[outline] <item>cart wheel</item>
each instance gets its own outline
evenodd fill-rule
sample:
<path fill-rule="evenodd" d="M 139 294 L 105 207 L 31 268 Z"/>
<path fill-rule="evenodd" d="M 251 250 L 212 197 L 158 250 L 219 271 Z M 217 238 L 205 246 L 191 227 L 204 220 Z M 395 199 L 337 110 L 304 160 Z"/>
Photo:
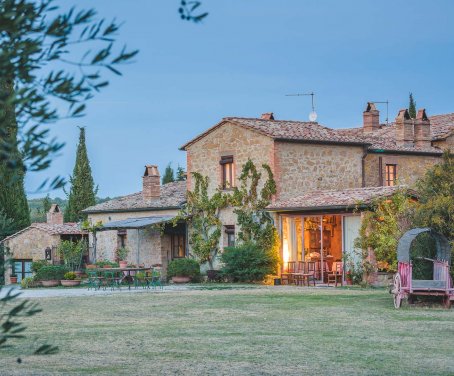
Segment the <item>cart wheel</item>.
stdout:
<path fill-rule="evenodd" d="M 401 282 L 401 278 L 399 273 L 394 274 L 392 294 L 393 294 L 394 305 L 396 309 L 400 308 L 402 303 L 402 293 Z"/>

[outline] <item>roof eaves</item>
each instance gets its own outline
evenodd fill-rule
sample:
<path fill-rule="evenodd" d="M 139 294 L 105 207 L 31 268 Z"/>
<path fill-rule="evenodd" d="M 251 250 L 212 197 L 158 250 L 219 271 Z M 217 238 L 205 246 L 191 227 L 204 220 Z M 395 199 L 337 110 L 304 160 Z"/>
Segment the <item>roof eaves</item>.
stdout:
<path fill-rule="evenodd" d="M 346 141 L 328 140 L 324 140 L 302 139 L 298 139 L 279 137 L 272 138 L 276 141 L 282 142 L 297 143 L 318 144 L 333 145 L 337 145 L 360 146 L 364 146 L 371 145 L 370 143 L 361 141 Z"/>
<path fill-rule="evenodd" d="M 179 210 L 184 203 L 184 202 L 180 204 L 182 205 L 177 206 L 159 207 L 142 207 L 136 208 L 114 209 L 106 209 L 90 210 L 86 209 L 82 210 L 82 213 L 87 214 L 108 213 L 115 213 L 134 212 L 153 211 L 174 210 Z"/>
<path fill-rule="evenodd" d="M 380 154 L 384 153 L 397 154 L 418 155 L 432 156 L 436 156 L 438 157 L 442 155 L 444 151 L 440 150 L 439 152 L 432 151 L 414 150 L 400 150 L 386 149 L 372 148 L 367 150 L 370 153 L 375 153 Z"/>

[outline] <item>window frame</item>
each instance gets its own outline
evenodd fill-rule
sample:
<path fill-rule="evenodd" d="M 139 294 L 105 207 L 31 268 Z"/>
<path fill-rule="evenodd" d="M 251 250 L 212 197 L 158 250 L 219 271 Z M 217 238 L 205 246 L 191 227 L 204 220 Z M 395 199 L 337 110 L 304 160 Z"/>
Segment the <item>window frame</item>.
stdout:
<path fill-rule="evenodd" d="M 235 247 L 236 240 L 235 235 L 235 225 L 225 225 L 224 228 L 225 228 L 224 231 L 226 235 L 227 245 L 227 247 Z M 233 240 L 232 238 L 233 236 Z"/>
<path fill-rule="evenodd" d="M 32 259 L 13 259 L 13 264 L 11 270 L 12 274 L 18 275 L 17 276 L 17 281 L 20 283 L 24 278 L 33 276 L 33 273 L 31 269 L 31 265 L 33 261 Z M 16 271 L 16 263 L 19 264 L 20 262 L 21 266 L 20 271 Z M 26 268 L 26 263 L 29 263 L 29 267 L 30 269 L 27 273 Z"/>
<path fill-rule="evenodd" d="M 177 234 L 171 234 L 171 253 L 172 259 L 183 258 L 187 257 L 186 256 L 186 239 L 185 234 L 181 234 L 175 233 Z M 175 252 L 175 246 L 176 246 L 178 250 L 177 255 Z M 180 245 L 181 247 L 182 253 L 178 252 L 180 251 Z"/>
<path fill-rule="evenodd" d="M 233 155 L 227 155 L 223 157 L 222 155 L 219 163 L 221 167 L 221 185 L 223 190 L 229 190 L 235 188 L 235 166 L 234 159 Z"/>
<path fill-rule="evenodd" d="M 397 181 L 397 164 L 386 164 L 385 167 L 385 182 L 386 186 L 395 186 Z"/>

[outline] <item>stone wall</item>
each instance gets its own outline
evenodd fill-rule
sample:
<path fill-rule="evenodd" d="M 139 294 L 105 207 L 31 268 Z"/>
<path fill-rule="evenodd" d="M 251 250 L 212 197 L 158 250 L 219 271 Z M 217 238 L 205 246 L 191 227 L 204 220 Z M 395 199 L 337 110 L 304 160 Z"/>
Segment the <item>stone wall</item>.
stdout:
<path fill-rule="evenodd" d="M 11 258 L 16 259 L 23 259 L 35 261 L 45 259 L 45 249 L 48 247 L 57 247 L 60 242 L 60 235 L 51 235 L 45 231 L 34 228 L 28 228 L 17 235 L 5 241 L 4 243 L 9 249 L 12 254 Z M 9 281 L 10 270 L 7 268 L 6 275 L 6 283 L 9 284 L 10 280 Z"/>
<path fill-rule="evenodd" d="M 350 146 L 303 144 L 298 143 L 276 142 L 275 151 L 275 176 L 278 189 L 277 198 L 284 199 L 300 195 L 305 192 L 314 190 L 354 188 L 361 187 L 362 182 L 361 167 L 363 151 L 362 147 Z"/>
<path fill-rule="evenodd" d="M 443 140 L 433 142 L 433 145 L 440 148 L 440 149 L 445 150 L 447 149 L 454 153 L 454 135 L 452 135 Z"/>
<path fill-rule="evenodd" d="M 143 263 L 147 266 L 158 263 L 164 264 L 167 261 L 162 259 L 161 244 L 161 237 L 159 232 L 144 230 L 140 230 L 140 244 L 139 264 Z M 163 210 L 161 211 L 118 212 L 89 214 L 88 218 L 93 224 L 99 221 L 105 223 L 133 218 L 137 218 L 162 215 L 176 215 L 178 210 Z M 100 260 L 102 259 L 115 260 L 115 252 L 118 247 L 118 241 L 117 230 L 101 231 L 97 233 L 97 259 Z M 137 264 L 137 230 L 131 229 L 127 230 L 126 243 L 126 247 L 129 249 L 128 262 Z M 90 233 L 90 245 L 92 248 L 93 240 L 92 235 Z"/>
<path fill-rule="evenodd" d="M 191 191 L 194 183 L 191 177 L 191 172 L 198 172 L 204 176 L 208 176 L 210 180 L 209 191 L 212 195 L 221 184 L 221 167 L 219 163 L 222 156 L 233 155 L 234 159 L 236 181 L 241 172 L 242 167 L 250 157 L 258 168 L 265 163 L 272 167 L 273 159 L 273 140 L 268 137 L 228 122 L 216 129 L 194 144 L 188 147 L 187 152 L 188 188 Z"/>
<path fill-rule="evenodd" d="M 428 169 L 441 160 L 440 157 L 429 156 L 411 155 L 376 154 L 368 154 L 365 160 L 365 178 L 366 186 L 380 186 L 379 159 L 381 156 L 382 160 L 382 176 L 383 186 L 386 182 L 385 169 L 386 164 L 397 164 L 397 178 L 398 184 L 403 184 L 413 186 L 419 177 L 421 177 Z"/>

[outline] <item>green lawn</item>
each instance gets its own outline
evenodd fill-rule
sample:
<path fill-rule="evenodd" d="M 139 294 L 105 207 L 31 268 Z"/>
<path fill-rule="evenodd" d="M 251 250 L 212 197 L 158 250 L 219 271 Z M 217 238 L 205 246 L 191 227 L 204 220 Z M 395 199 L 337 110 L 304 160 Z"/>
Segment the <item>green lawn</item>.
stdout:
<path fill-rule="evenodd" d="M 0 375 L 33 375 L 56 374 L 193 375 L 358 375 L 454 375 L 454 311 L 441 308 L 405 307 L 400 310 L 394 310 L 391 296 L 383 290 L 335 289 L 315 289 L 284 287 L 258 287 L 245 289 L 213 289 L 158 293 L 122 294 L 103 296 L 40 299 L 44 312 L 28 320 L 28 333 L 50 341 L 61 348 L 60 354 L 45 357 L 25 356 L 21 365 L 16 363 L 13 351 L 1 354 Z"/>

